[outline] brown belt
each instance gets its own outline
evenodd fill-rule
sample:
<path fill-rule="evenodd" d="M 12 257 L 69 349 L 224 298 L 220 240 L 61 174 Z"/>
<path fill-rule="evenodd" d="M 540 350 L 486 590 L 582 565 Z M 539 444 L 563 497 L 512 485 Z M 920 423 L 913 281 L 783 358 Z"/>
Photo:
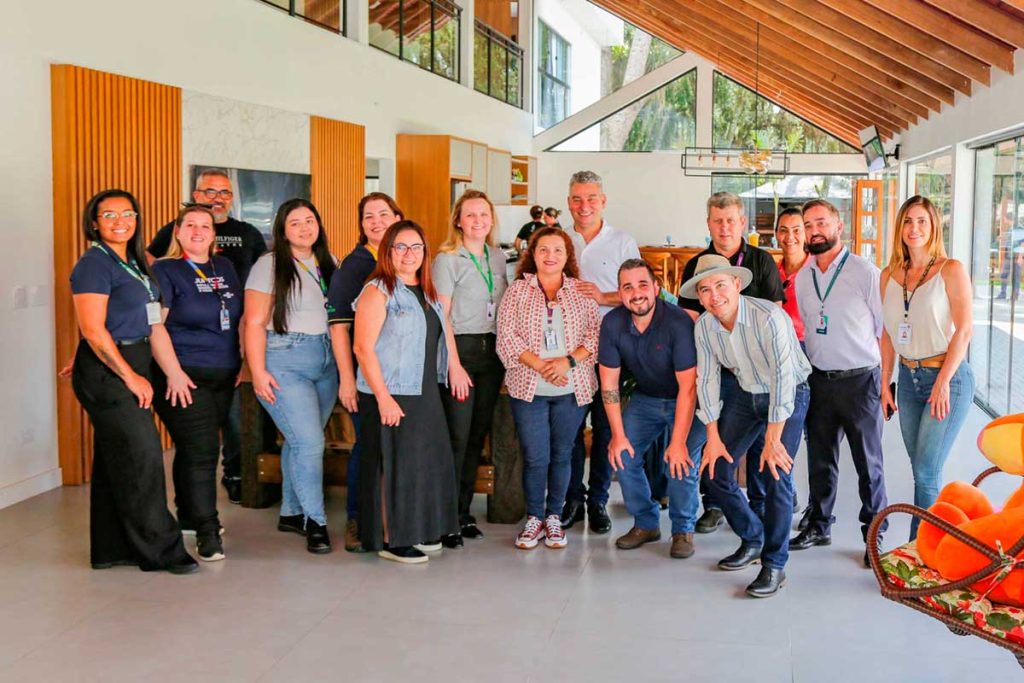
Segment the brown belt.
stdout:
<path fill-rule="evenodd" d="M 945 353 L 939 355 L 917 360 L 902 358 L 901 356 L 901 363 L 909 368 L 915 369 L 920 368 L 940 368 L 942 367 L 946 357 Z"/>

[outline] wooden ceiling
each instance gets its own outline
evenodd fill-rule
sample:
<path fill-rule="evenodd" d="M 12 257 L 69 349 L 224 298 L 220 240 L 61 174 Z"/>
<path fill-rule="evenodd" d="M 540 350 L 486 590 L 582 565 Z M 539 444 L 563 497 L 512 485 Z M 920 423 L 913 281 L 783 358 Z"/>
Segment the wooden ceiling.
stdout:
<path fill-rule="evenodd" d="M 969 96 L 975 83 L 990 86 L 993 68 L 1013 74 L 1015 49 L 1024 47 L 1024 0 L 593 0 L 596 4 L 670 44 L 710 60 L 724 74 L 777 103 L 854 146 L 859 146 L 857 131 L 874 124 L 885 139 L 954 103 L 955 93 Z"/>

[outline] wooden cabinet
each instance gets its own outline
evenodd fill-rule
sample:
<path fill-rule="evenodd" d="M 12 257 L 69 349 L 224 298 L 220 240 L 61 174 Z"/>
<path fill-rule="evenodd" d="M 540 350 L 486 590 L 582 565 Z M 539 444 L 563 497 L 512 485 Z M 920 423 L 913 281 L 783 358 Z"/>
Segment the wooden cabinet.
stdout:
<path fill-rule="evenodd" d="M 473 143 L 464 139 L 452 137 L 450 140 L 449 150 L 450 178 L 465 181 L 472 181 L 473 177 Z"/>
<path fill-rule="evenodd" d="M 510 152 L 504 150 L 489 148 L 488 153 L 488 174 L 487 193 L 494 204 L 510 204 L 512 199 L 510 180 L 512 176 L 512 156 Z"/>
<path fill-rule="evenodd" d="M 537 199 L 537 159 L 531 156 L 521 155 L 512 156 L 511 163 L 512 174 L 510 179 L 511 205 L 529 205 L 535 203 Z"/>
<path fill-rule="evenodd" d="M 472 177 L 469 187 L 476 190 L 487 192 L 488 186 L 488 148 L 485 144 L 472 143 Z"/>

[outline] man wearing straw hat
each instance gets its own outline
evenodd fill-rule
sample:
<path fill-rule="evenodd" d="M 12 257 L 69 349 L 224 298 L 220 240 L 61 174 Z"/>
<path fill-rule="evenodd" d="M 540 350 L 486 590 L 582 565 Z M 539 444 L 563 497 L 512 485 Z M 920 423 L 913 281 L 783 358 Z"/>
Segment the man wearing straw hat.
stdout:
<path fill-rule="evenodd" d="M 809 391 L 806 380 L 812 368 L 801 350 L 790 317 L 775 303 L 740 294 L 754 276 L 748 268 L 731 265 L 727 258 L 714 254 L 699 256 L 693 275 L 680 289 L 681 296 L 699 299 L 706 311 L 697 321 L 695 331 L 697 354 L 697 393 L 700 406 L 696 415 L 708 428 L 701 469 L 709 471 L 709 485 L 731 528 L 742 538 L 738 550 L 718 562 L 719 569 L 736 572 L 760 561 L 762 567 L 756 579 L 745 588 L 750 597 L 772 597 L 785 583 L 784 567 L 788 558 L 788 537 L 794 494 L 791 469 L 799 444 L 809 400 Z M 765 444 L 762 452 L 747 455 L 761 459 L 758 475 L 766 495 L 763 522 L 753 510 L 735 481 L 736 464 L 731 454 L 746 452 L 763 430 Z M 736 376 L 738 387 L 722 395 L 721 375 L 724 368 Z"/>

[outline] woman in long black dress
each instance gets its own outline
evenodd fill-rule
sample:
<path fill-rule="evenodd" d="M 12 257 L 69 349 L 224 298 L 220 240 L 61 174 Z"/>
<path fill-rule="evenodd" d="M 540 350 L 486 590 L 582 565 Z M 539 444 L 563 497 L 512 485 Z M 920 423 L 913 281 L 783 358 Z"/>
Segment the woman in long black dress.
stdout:
<path fill-rule="evenodd" d="M 363 423 L 360 477 L 360 537 L 367 550 L 378 550 L 381 558 L 406 563 L 427 562 L 426 552 L 441 550 L 440 537 L 458 532 L 457 499 L 453 476 L 453 459 L 439 385 L 447 383 L 449 357 L 454 341 L 430 275 L 430 259 L 422 228 L 412 221 L 401 221 L 389 227 L 381 242 L 377 267 L 356 302 L 354 349 L 358 362 L 357 386 Z"/>

